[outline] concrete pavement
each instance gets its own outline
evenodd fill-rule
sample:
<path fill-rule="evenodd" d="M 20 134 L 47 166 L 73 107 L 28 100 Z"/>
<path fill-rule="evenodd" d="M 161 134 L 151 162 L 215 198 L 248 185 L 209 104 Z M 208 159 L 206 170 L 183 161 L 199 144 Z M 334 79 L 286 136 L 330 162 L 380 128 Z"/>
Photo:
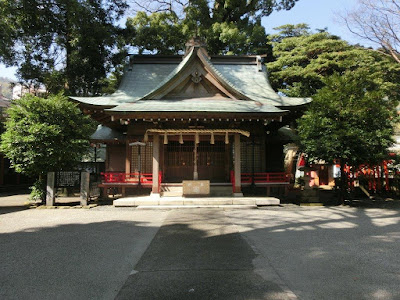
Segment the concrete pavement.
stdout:
<path fill-rule="evenodd" d="M 208 209 L 180 210 L 170 212 L 163 225 L 136 266 L 135 271 L 129 278 L 119 293 L 116 299 L 225 299 L 290 299 L 291 294 L 286 291 L 286 287 L 281 287 L 279 283 L 265 279 L 255 272 L 253 260 L 258 256 L 229 221 L 223 210 Z"/>
<path fill-rule="evenodd" d="M 92 209 L 46 210 L 31 209 L 19 211 L 0 208 L 0 299 L 238 299 L 400 299 L 400 262 L 398 255 L 400 248 L 400 209 L 361 209 L 342 207 L 321 208 L 292 206 L 242 210 L 226 209 L 144 210 L 100 206 Z"/>
<path fill-rule="evenodd" d="M 85 209 L 77 210 L 49 210 L 29 209 L 0 215 L 0 299 L 113 299 L 116 295 L 137 262 L 147 248 L 165 217 L 166 212 L 138 212 L 130 210 L 120 211 L 94 211 Z"/>
<path fill-rule="evenodd" d="M 400 299 L 400 261 L 399 257 L 400 249 L 400 209 L 361 209 L 344 207 L 316 208 L 302 208 L 294 207 L 290 208 L 249 211 L 244 215 L 237 211 L 229 211 L 230 222 L 236 224 L 238 229 L 252 247 L 259 251 L 259 256 L 266 259 L 289 289 L 301 299 L 382 299 L 389 300 Z"/>

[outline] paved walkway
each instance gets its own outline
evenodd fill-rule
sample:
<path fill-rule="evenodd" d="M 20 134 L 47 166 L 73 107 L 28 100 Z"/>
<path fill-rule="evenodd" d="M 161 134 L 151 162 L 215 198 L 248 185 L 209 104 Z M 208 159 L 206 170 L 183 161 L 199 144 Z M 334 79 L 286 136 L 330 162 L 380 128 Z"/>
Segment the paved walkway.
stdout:
<path fill-rule="evenodd" d="M 227 218 L 222 210 L 205 210 L 177 211 L 171 211 L 161 228 L 136 266 L 134 271 L 122 288 L 116 299 L 234 299 L 291 299 L 293 295 L 277 282 L 267 280 L 255 272 L 253 260 L 258 256 Z"/>
<path fill-rule="evenodd" d="M 110 206 L 100 206 L 90 209 L 19 209 L 15 207 L 5 207 L 0 205 L 0 299 L 140 299 L 297 299 L 374 299 L 400 299 L 400 261 L 398 257 L 400 250 L 400 209 L 365 209 L 342 207 L 300 207 L 296 206 L 270 207 L 262 209 L 191 209 L 139 210 L 135 208 L 117 208 Z"/>
<path fill-rule="evenodd" d="M 29 194 L 14 194 L 0 193 L 0 208 L 3 207 L 23 207 L 27 205 L 29 205 Z"/>

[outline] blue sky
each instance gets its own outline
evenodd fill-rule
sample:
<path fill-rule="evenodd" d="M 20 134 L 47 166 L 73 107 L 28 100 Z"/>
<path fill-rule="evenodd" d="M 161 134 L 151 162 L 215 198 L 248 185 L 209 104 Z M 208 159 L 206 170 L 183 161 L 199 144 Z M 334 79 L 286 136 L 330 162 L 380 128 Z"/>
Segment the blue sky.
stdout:
<path fill-rule="evenodd" d="M 355 7 L 358 0 L 299 0 L 291 10 L 274 12 L 268 17 L 264 19 L 262 23 L 266 29 L 267 33 L 273 32 L 273 28 L 286 24 L 290 24 L 307 23 L 312 30 L 321 29 L 327 27 L 329 32 L 339 36 L 343 39 L 353 44 L 359 43 L 363 45 L 363 41 L 358 39 L 347 29 L 345 25 L 341 24 L 339 14 Z"/>
<path fill-rule="evenodd" d="M 358 43 L 363 44 L 363 41 L 358 40 L 355 36 L 350 33 L 345 26 L 341 24 L 337 21 L 339 12 L 348 9 L 350 9 L 356 4 L 357 0 L 299 0 L 296 4 L 294 8 L 289 11 L 284 11 L 274 12 L 268 17 L 264 18 L 263 23 L 266 29 L 267 33 L 273 32 L 272 28 L 277 27 L 281 25 L 288 24 L 306 23 L 310 25 L 311 29 L 321 29 L 327 27 L 330 33 L 337 35 L 353 44 Z M 16 80 L 15 73 L 15 68 L 4 68 L 6 67 L 0 63 L 0 77 L 7 77 Z"/>

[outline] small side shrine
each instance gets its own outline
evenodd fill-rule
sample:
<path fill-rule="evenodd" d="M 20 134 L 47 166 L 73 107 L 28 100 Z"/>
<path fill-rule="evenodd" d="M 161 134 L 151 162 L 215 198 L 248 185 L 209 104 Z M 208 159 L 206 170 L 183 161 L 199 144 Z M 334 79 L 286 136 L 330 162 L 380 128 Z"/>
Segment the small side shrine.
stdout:
<path fill-rule="evenodd" d="M 283 158 L 282 147 L 273 142 L 273 137 L 278 129 L 288 124 L 297 118 L 311 98 L 294 98 L 284 97 L 274 92 L 269 83 L 265 66 L 261 56 L 209 56 L 202 41 L 196 38 L 187 43 L 185 56 L 134 55 L 127 66 L 119 89 L 111 95 L 98 97 L 70 97 L 78 103 L 83 111 L 101 124 L 94 136 L 96 140 L 107 144 L 106 170 L 102 187 L 120 187 L 123 195 L 128 188 L 138 186 L 150 187 L 153 195 L 161 195 L 164 186 L 178 185 L 187 180 L 207 180 L 213 185 L 232 186 L 233 195 L 242 195 L 242 185 L 288 184 L 288 179 L 283 170 Z"/>

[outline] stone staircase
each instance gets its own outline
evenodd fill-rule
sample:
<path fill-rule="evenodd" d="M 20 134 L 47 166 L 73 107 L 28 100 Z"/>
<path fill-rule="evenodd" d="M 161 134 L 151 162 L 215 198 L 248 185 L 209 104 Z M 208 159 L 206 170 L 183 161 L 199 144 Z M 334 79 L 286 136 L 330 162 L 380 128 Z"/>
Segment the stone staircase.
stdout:
<path fill-rule="evenodd" d="M 233 197 L 232 192 L 232 186 L 229 184 L 210 185 L 210 196 L 188 197 L 183 197 L 183 190 L 182 183 L 162 183 L 160 196 L 127 197 L 118 199 L 113 201 L 113 205 L 117 207 L 132 206 L 139 208 L 194 208 L 199 207 L 234 208 L 257 208 L 258 206 L 273 205 L 279 205 L 281 201 L 277 198 L 271 197 Z"/>
<path fill-rule="evenodd" d="M 272 197 L 200 197 L 196 198 L 176 197 L 154 197 L 148 196 L 146 197 L 131 197 L 121 198 L 113 201 L 113 205 L 117 207 L 126 207 L 133 206 L 139 208 L 187 208 L 206 207 L 229 208 L 256 208 L 257 206 L 276 205 L 280 205 L 280 199 Z"/>
<path fill-rule="evenodd" d="M 182 197 L 183 193 L 182 183 L 162 183 L 161 188 L 161 196 L 164 197 Z M 210 197 L 228 197 L 232 196 L 232 187 L 230 184 L 226 185 L 213 185 L 213 183 L 210 187 Z"/>
<path fill-rule="evenodd" d="M 183 188 L 181 183 L 167 183 L 169 184 L 163 183 L 161 186 L 161 196 L 164 197 L 182 197 L 183 193 Z"/>

